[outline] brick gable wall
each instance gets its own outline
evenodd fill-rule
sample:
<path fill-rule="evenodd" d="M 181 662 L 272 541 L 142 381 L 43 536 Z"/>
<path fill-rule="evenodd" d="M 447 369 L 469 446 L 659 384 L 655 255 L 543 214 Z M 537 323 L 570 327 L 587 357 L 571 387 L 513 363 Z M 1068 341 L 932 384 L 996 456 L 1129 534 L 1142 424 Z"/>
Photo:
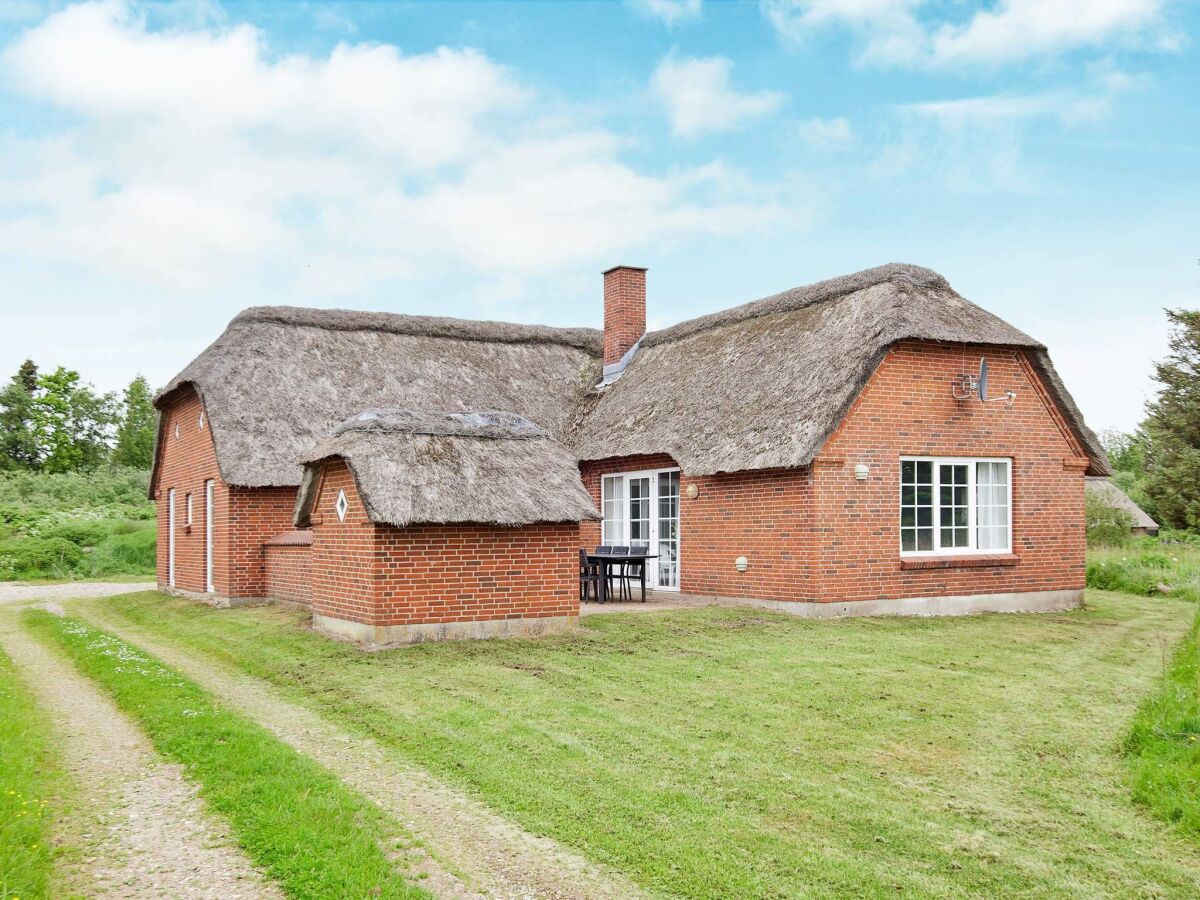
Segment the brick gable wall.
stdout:
<path fill-rule="evenodd" d="M 216 595 L 233 598 L 259 598 L 267 595 L 263 543 L 274 535 L 290 529 L 296 494 L 296 487 L 251 488 L 227 486 L 221 478 L 210 428 L 199 424 L 203 406 L 195 390 L 185 390 L 161 412 L 165 422 L 163 443 L 158 449 L 159 467 L 154 489 L 158 510 L 157 580 L 160 586 L 168 585 L 168 489 L 175 488 L 176 510 L 176 589 L 197 592 L 205 592 L 205 525 L 204 518 L 205 480 L 214 480 L 214 533 L 213 544 L 214 586 Z M 186 496 L 192 494 L 193 523 L 189 532 L 186 523 Z"/>
<path fill-rule="evenodd" d="M 818 589 L 828 599 L 853 600 L 1082 589 L 1084 582 L 1084 471 L 1088 462 L 1022 351 L 944 346 L 911 342 L 898 345 L 887 355 L 813 466 Z M 1012 559 L 996 559 L 991 566 L 974 559 L 965 566 L 905 567 L 898 558 L 899 457 L 904 456 L 987 456 L 1012 458 Z M 1014 405 L 953 399 L 950 384 L 956 376 L 977 370 L 981 354 L 988 358 L 992 395 L 1011 390 L 1018 392 Z M 867 481 L 855 481 L 852 469 L 860 462 L 871 467 Z"/>
<path fill-rule="evenodd" d="M 578 616 L 578 524 L 552 523 L 510 527 L 477 524 L 419 525 L 401 528 L 370 523 L 348 467 L 338 459 L 325 465 L 313 512 L 313 612 L 317 615 L 375 626 L 398 626 Z M 345 491 L 348 507 L 344 521 L 339 521 L 334 507 L 339 491 Z"/>
<path fill-rule="evenodd" d="M 217 593 L 227 595 L 229 586 L 229 533 L 228 529 L 229 491 L 220 476 L 211 434 L 206 421 L 204 427 L 200 428 L 201 402 L 195 391 L 187 391 L 162 412 L 164 425 L 155 493 L 157 505 L 157 580 L 160 587 L 168 586 L 169 521 L 168 490 L 175 488 L 176 520 L 176 588 L 200 593 L 206 590 L 205 563 L 205 480 L 214 480 L 214 586 Z M 192 496 L 193 522 L 189 531 L 186 521 L 187 494 Z"/>

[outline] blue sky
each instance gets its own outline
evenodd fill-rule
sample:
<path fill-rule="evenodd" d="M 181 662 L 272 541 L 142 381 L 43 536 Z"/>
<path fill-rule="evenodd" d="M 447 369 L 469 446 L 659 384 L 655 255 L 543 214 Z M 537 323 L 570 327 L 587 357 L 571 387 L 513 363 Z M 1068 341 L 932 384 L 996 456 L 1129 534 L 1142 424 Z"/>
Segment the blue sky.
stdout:
<path fill-rule="evenodd" d="M 5 378 L 28 354 L 44 366 L 69 365 L 106 390 L 141 372 L 160 385 L 199 352 L 246 305 L 281 303 L 566 324 L 600 324 L 600 271 L 616 263 L 648 266 L 651 328 L 795 286 L 890 261 L 915 262 L 941 271 L 961 293 L 1046 342 L 1092 426 L 1131 428 L 1151 388 L 1151 362 L 1165 350 L 1164 306 L 1200 306 L 1200 4 L 1165 0 L 774 0 L 756 3 L 659 0 L 601 3 L 48 3 L 7 0 L 0 8 L 0 369 Z"/>

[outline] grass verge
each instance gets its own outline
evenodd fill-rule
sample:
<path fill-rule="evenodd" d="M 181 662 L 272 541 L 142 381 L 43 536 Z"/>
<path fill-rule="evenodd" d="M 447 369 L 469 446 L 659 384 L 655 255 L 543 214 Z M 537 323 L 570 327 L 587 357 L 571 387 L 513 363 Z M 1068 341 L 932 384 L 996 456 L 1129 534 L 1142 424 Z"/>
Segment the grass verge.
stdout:
<path fill-rule="evenodd" d="M 1200 612 L 1186 638 L 1174 653 L 1157 691 L 1143 703 L 1136 716 L 1127 743 L 1133 769 L 1135 798 L 1164 819 L 1176 823 L 1191 835 L 1200 837 Z"/>
<path fill-rule="evenodd" d="M 48 897 L 50 876 L 55 857 L 51 832 L 54 798 L 60 796 L 66 782 L 53 756 L 50 726 L 6 655 L 0 650 L 0 899 Z"/>
<path fill-rule="evenodd" d="M 99 683 L 143 729 L 161 754 L 182 764 L 212 808 L 229 820 L 234 835 L 250 857 L 292 897 L 427 897 L 426 893 L 407 881 L 381 847 L 400 830 L 375 807 L 313 761 L 292 749 L 256 724 L 219 706 L 199 687 L 127 643 L 75 619 L 57 617 L 41 611 L 22 614 L 30 629 L 64 650 L 82 672 Z"/>
<path fill-rule="evenodd" d="M 1140 698 L 1152 690 L 1161 671 L 1161 638 L 1183 636 L 1196 608 L 1174 600 L 1091 593 L 1088 609 L 1062 614 L 977 616 L 955 619 L 857 619 L 816 623 L 744 608 L 590 616 L 576 634 L 543 638 L 447 643 L 369 654 L 306 632 L 302 613 L 276 608 L 219 610 L 149 592 L 90 602 L 87 613 L 202 654 L 217 663 L 264 678 L 348 730 L 372 736 L 399 758 L 455 783 L 533 832 L 547 834 L 655 891 L 680 896 L 1200 896 L 1200 846 L 1142 812 L 1131 800 L 1121 745 Z"/>

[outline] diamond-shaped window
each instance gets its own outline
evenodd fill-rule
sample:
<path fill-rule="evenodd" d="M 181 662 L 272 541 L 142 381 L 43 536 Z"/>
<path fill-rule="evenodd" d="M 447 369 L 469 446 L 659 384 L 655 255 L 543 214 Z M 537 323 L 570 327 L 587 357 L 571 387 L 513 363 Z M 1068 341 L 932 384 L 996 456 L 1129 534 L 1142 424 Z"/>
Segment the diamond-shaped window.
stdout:
<path fill-rule="evenodd" d="M 344 521 L 345 516 L 348 508 L 348 502 L 344 490 L 339 490 L 335 505 L 335 509 L 337 513 L 339 521 Z"/>

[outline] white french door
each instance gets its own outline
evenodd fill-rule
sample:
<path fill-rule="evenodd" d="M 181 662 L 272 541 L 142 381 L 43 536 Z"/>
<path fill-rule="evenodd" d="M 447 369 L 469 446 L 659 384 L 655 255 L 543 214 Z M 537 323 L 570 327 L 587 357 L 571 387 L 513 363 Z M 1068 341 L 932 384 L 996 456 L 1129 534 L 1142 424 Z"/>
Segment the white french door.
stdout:
<path fill-rule="evenodd" d="M 175 552 L 176 536 L 176 515 L 175 488 L 170 488 L 167 493 L 168 503 L 168 582 L 169 586 L 175 586 L 176 580 Z"/>
<path fill-rule="evenodd" d="M 658 559 L 648 560 L 647 583 L 654 590 L 679 590 L 679 470 L 671 469 L 613 474 L 602 477 L 602 543 L 608 545 L 647 544 Z"/>

